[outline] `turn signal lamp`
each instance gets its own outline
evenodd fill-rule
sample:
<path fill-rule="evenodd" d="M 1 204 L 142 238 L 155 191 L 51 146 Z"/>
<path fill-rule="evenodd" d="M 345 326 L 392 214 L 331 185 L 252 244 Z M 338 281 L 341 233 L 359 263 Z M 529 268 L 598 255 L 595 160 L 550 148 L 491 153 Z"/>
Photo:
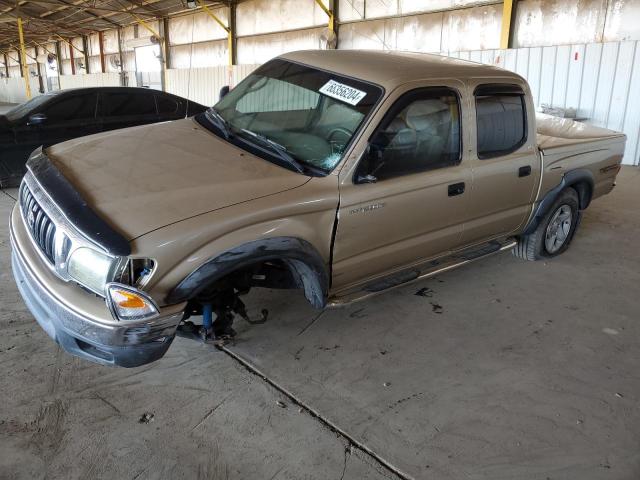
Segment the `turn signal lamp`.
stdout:
<path fill-rule="evenodd" d="M 155 303 L 150 297 L 138 290 L 122 284 L 116 283 L 109 283 L 107 286 L 107 302 L 114 318 L 118 320 L 129 321 L 134 321 L 147 320 L 155 317 L 159 315 L 159 309 Z"/>

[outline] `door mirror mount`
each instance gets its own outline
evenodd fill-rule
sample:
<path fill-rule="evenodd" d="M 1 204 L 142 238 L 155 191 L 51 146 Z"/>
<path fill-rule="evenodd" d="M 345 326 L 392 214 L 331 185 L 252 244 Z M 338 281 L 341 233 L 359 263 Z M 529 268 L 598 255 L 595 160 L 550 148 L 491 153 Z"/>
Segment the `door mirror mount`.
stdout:
<path fill-rule="evenodd" d="M 40 125 L 46 122 L 47 118 L 46 114 L 41 113 L 38 113 L 31 115 L 28 117 L 27 126 L 33 126 Z"/>
<path fill-rule="evenodd" d="M 376 183 L 377 181 L 375 174 L 382 161 L 382 151 L 378 145 L 374 142 L 370 142 L 367 146 L 364 152 L 355 177 L 355 183 L 359 184 L 372 183 Z"/>
<path fill-rule="evenodd" d="M 356 183 L 359 184 L 375 183 L 377 182 L 377 178 L 372 175 L 368 174 L 366 175 L 357 175 L 356 179 Z"/>

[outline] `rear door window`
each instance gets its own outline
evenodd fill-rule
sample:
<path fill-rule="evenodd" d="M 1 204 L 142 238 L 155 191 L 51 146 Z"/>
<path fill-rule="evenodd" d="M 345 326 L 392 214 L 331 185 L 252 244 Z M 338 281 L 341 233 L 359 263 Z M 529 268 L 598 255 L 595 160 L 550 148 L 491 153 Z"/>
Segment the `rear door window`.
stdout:
<path fill-rule="evenodd" d="M 477 129 L 477 154 L 479 159 L 487 159 L 509 154 L 517 150 L 526 143 L 527 137 L 526 106 L 524 93 L 519 86 L 506 84 L 488 84 L 477 87 L 474 93 L 475 97 Z"/>
<path fill-rule="evenodd" d="M 156 107 L 153 94 L 149 92 L 134 93 L 130 92 L 108 92 L 103 94 L 103 100 L 102 104 L 103 114 L 106 117 L 136 116 L 151 115 L 156 115 Z"/>

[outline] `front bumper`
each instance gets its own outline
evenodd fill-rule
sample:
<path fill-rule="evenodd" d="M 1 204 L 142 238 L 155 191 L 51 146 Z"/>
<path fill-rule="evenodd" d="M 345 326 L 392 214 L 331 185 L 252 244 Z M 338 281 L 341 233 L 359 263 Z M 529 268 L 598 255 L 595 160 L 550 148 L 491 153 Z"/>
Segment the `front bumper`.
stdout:
<path fill-rule="evenodd" d="M 112 320 L 101 322 L 78 313 L 75 309 L 56 296 L 38 277 L 25 259 L 11 229 L 12 263 L 14 278 L 25 303 L 41 327 L 70 354 L 101 364 L 128 367 L 140 366 L 154 361 L 162 357 L 171 344 L 183 315 L 182 310 L 161 311 L 161 316 L 152 320 L 141 322 L 117 322 Z M 105 315 L 109 315 L 108 307 L 104 304 Z"/>

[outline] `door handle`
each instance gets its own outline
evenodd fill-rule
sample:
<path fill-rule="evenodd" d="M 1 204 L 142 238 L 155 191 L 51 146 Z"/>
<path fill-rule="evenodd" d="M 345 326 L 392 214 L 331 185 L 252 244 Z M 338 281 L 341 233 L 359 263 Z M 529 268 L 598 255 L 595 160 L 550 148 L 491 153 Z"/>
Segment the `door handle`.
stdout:
<path fill-rule="evenodd" d="M 461 183 L 452 184 L 448 186 L 448 195 L 449 197 L 463 194 L 465 190 L 465 183 L 463 182 L 459 182 Z"/>
<path fill-rule="evenodd" d="M 530 175 L 531 173 L 531 166 L 529 165 L 525 166 L 523 166 L 519 168 L 518 172 L 518 176 L 521 177 L 525 177 Z"/>

